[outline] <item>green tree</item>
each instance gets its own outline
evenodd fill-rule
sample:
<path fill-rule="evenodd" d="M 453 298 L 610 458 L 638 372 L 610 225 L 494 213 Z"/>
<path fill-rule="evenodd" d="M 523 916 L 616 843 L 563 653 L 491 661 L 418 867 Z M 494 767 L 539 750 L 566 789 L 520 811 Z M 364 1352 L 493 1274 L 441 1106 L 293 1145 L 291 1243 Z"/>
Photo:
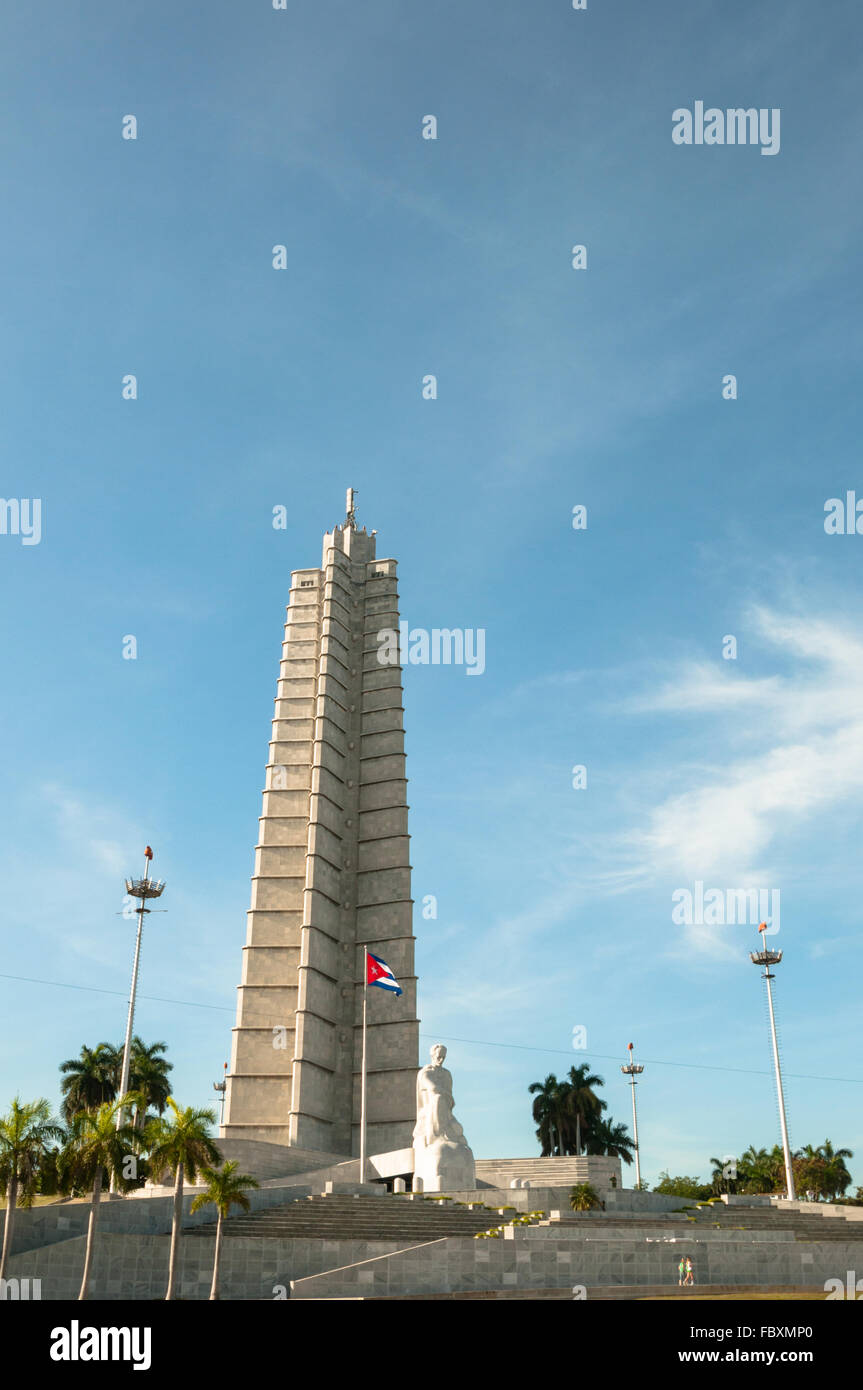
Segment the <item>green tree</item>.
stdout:
<path fill-rule="evenodd" d="M 825 1184 L 828 1195 L 832 1198 L 842 1195 L 851 1182 L 851 1177 L 844 1160 L 853 1158 L 853 1151 L 846 1148 L 834 1149 L 830 1140 L 826 1139 L 819 1148 L 819 1152 L 825 1164 Z"/>
<path fill-rule="evenodd" d="M 51 1143 L 63 1138 L 63 1129 L 52 1117 L 50 1102 L 44 1098 L 24 1104 L 17 1095 L 13 1100 L 9 1112 L 0 1117 L 0 1192 L 7 1198 L 2 1253 L 0 1257 L 0 1279 L 4 1278 L 8 1260 L 11 1253 L 16 1206 L 30 1206 L 36 1191 L 40 1168 Z"/>
<path fill-rule="evenodd" d="M 113 1179 L 120 1190 L 125 1191 L 130 1186 L 129 1159 L 135 1157 L 140 1147 L 140 1137 L 131 1125 L 124 1123 L 117 1129 L 118 1115 L 137 1101 L 133 1092 L 103 1103 L 94 1109 L 84 1109 L 74 1115 L 70 1122 L 70 1132 L 61 1156 L 61 1170 L 66 1181 L 86 1191 L 92 1183 L 92 1193 L 83 1276 L 78 1300 L 85 1300 L 88 1295 L 100 1202 L 104 1178 Z"/>
<path fill-rule="evenodd" d="M 710 1184 L 714 1194 L 718 1195 L 723 1192 L 732 1193 L 736 1191 L 736 1179 L 726 1176 L 725 1171 L 728 1160 L 711 1156 L 710 1161 L 712 1168 Z"/>
<path fill-rule="evenodd" d="M 590 1072 L 589 1063 L 576 1067 L 570 1068 L 565 1101 L 565 1113 L 574 1131 L 570 1130 L 571 1142 L 566 1149 L 578 1155 L 584 1153 L 583 1142 L 602 1118 L 602 1111 L 607 1105 L 596 1096 L 594 1088 L 605 1084 L 603 1078 Z"/>
<path fill-rule="evenodd" d="M 532 1108 L 533 1118 L 538 1126 L 536 1133 L 541 1144 L 542 1156 L 554 1156 L 556 1146 L 559 1155 L 566 1153 L 564 1133 L 566 1095 L 567 1089 L 564 1083 L 559 1082 L 554 1074 L 549 1074 L 543 1082 L 532 1083 L 528 1088 L 529 1092 L 536 1095 Z"/>
<path fill-rule="evenodd" d="M 172 1115 L 153 1120 L 148 1127 L 147 1136 L 150 1152 L 150 1167 L 152 1176 L 157 1179 L 166 1169 L 173 1175 L 175 1182 L 168 1282 L 166 1300 L 174 1299 L 177 1277 L 179 1245 L 182 1222 L 184 1176 L 194 1183 L 199 1168 L 216 1166 L 222 1158 L 218 1148 L 208 1132 L 208 1127 L 216 1122 L 214 1110 L 189 1107 L 181 1110 L 171 1096 L 166 1101 Z"/>
<path fill-rule="evenodd" d="M 634 1162 L 635 1146 L 634 1140 L 630 1137 L 627 1126 L 602 1117 L 594 1122 L 586 1142 L 586 1151 L 588 1155 L 617 1157 L 629 1166 Z"/>
<path fill-rule="evenodd" d="M 117 1049 L 106 1043 L 100 1043 L 94 1050 L 82 1045 L 80 1057 L 67 1060 L 60 1065 L 60 1071 L 64 1074 L 60 1089 L 64 1097 L 62 1108 L 64 1117 L 67 1123 L 77 1114 L 85 1110 L 92 1110 L 107 1101 L 113 1101 L 116 1095 L 119 1079 L 117 1069 Z"/>
<path fill-rule="evenodd" d="M 773 1185 L 772 1191 L 780 1193 L 784 1192 L 787 1185 L 784 1151 L 780 1144 L 775 1144 L 770 1152 L 770 1163 L 769 1172 Z M 793 1156 L 792 1158 L 792 1173 L 793 1171 Z"/>
<path fill-rule="evenodd" d="M 137 1034 L 132 1040 L 130 1056 L 130 1089 L 141 1096 L 141 1104 L 136 1108 L 134 1124 L 137 1129 L 142 1129 L 146 1121 L 148 1108 L 152 1107 L 160 1116 L 164 1114 L 171 1088 L 168 1075 L 174 1065 L 158 1054 L 168 1050 L 165 1042 L 156 1042 L 146 1046 Z"/>
<path fill-rule="evenodd" d="M 572 1210 L 582 1212 L 597 1208 L 602 1205 L 599 1197 L 594 1188 L 588 1183 L 582 1183 L 573 1186 L 570 1191 L 570 1206 Z"/>
<path fill-rule="evenodd" d="M 228 1215 L 233 1204 L 246 1211 L 251 1207 L 245 1191 L 259 1187 L 257 1180 L 249 1175 L 236 1173 L 237 1161 L 227 1161 L 219 1170 L 202 1166 L 200 1171 L 207 1187 L 194 1198 L 190 1210 L 192 1214 L 210 1204 L 214 1205 L 218 1212 L 212 1284 L 209 1298 L 216 1301 L 219 1297 L 219 1284 L 221 1251 L 223 1234 L 222 1222 Z"/>
<path fill-rule="evenodd" d="M 56 1148 L 48 1148 L 40 1158 L 37 1182 L 38 1195 L 43 1196 L 56 1196 L 63 1191 L 59 1170 L 60 1150 Z M 67 1131 L 62 1127 L 58 1125 L 58 1141 L 62 1144 L 65 1140 Z"/>
<path fill-rule="evenodd" d="M 798 1195 L 812 1191 L 818 1200 L 827 1195 L 829 1182 L 826 1162 L 823 1155 L 819 1149 L 807 1144 L 792 1155 L 792 1168 Z"/>
<path fill-rule="evenodd" d="M 659 1176 L 660 1180 L 654 1188 L 655 1192 L 663 1194 L 688 1198 L 695 1200 L 706 1200 L 713 1194 L 710 1186 L 700 1182 L 698 1178 L 685 1175 L 670 1177 L 667 1171 L 662 1171 Z"/>
<path fill-rule="evenodd" d="M 776 1191 L 784 1181 L 784 1156 L 781 1148 L 776 1145 L 770 1153 L 764 1148 L 757 1150 L 751 1144 L 738 1160 L 738 1191 L 745 1194 L 764 1194 Z"/>

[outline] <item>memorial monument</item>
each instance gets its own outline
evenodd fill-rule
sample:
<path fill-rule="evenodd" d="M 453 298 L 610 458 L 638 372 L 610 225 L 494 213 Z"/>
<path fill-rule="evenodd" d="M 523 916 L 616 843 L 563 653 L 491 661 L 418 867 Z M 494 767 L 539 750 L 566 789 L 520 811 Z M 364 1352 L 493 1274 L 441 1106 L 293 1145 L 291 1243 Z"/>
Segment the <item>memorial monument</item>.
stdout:
<path fill-rule="evenodd" d="M 348 490 L 346 520 L 324 535 L 321 567 L 293 571 L 262 807 L 222 1133 L 224 1138 L 260 1140 L 346 1157 L 359 1154 L 363 946 L 384 957 L 402 985 L 400 997 L 372 990 L 368 1006 L 367 1132 L 369 1154 L 409 1148 L 414 1125 L 418 1042 L 401 677 L 401 666 L 379 663 L 377 632 L 400 627 L 396 560 L 376 558 L 376 533 L 357 528 L 354 491 Z"/>
<path fill-rule="evenodd" d="M 474 1157 L 465 1138 L 463 1128 L 453 1115 L 454 1105 L 452 1075 L 443 1065 L 448 1050 L 441 1044 L 434 1044 L 430 1050 L 431 1062 L 418 1071 L 416 1087 L 416 1123 L 413 1133 L 414 1161 L 414 1189 L 429 1192 L 465 1191 L 477 1188 Z"/>

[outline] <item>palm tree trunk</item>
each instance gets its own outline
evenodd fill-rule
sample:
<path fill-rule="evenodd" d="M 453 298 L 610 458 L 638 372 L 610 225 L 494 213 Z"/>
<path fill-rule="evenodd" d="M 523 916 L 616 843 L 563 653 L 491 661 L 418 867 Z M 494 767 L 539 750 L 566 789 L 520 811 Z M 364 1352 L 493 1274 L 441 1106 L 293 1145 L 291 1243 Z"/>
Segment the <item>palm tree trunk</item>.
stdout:
<path fill-rule="evenodd" d="M 102 1182 L 102 1169 L 100 1163 L 96 1169 L 94 1180 L 92 1200 L 89 1217 L 84 1269 L 79 1296 L 79 1301 L 86 1300 L 90 1278 Z"/>
<path fill-rule="evenodd" d="M 14 1216 L 17 1200 L 18 1185 L 17 1174 L 17 1161 L 14 1161 L 7 1190 L 7 1205 L 4 1226 L 4 1233 L 2 1253 L 0 1257 L 0 1279 L 5 1277 L 7 1262 L 11 1254 L 12 1236 L 14 1224 Z"/>
<path fill-rule="evenodd" d="M 580 1110 L 576 1109 L 576 1154 L 580 1156 L 581 1154 L 581 1119 Z"/>
<path fill-rule="evenodd" d="M 177 1168 L 173 1206 L 173 1212 L 169 1267 L 168 1287 L 166 1294 L 166 1301 L 175 1298 L 175 1290 L 180 1229 L 182 1221 L 183 1187 L 184 1165 L 180 1162 Z"/>
<path fill-rule="evenodd" d="M 220 1209 L 219 1211 L 217 1225 L 214 1260 L 213 1275 L 211 1289 L 209 1297 L 210 1301 L 218 1300 L 219 1296 L 219 1285 L 220 1263 L 222 1240 L 222 1214 Z"/>

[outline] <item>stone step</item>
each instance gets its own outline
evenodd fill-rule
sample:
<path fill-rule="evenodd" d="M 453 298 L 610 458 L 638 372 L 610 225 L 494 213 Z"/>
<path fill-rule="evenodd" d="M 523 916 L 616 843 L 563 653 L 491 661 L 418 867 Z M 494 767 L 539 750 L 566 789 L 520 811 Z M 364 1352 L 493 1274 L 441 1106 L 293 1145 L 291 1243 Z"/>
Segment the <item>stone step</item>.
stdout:
<path fill-rule="evenodd" d="M 624 1219 L 607 1216 L 580 1215 L 573 1213 L 547 1223 L 554 1226 L 591 1230 L 612 1229 L 616 1232 L 629 1231 L 636 1237 L 639 1229 L 662 1230 L 696 1236 L 698 1232 L 716 1229 L 727 1231 L 741 1230 L 769 1237 L 772 1232 L 791 1232 L 798 1241 L 839 1242 L 863 1240 L 863 1223 L 847 1222 L 837 1219 L 827 1221 L 817 1218 L 802 1221 L 791 1219 L 775 1219 L 755 1220 L 739 1215 L 725 1219 L 673 1217 Z"/>
<path fill-rule="evenodd" d="M 427 1199 L 409 1202 L 397 1197 L 328 1194 L 280 1205 L 252 1215 L 240 1214 L 228 1218 L 223 1225 L 224 1235 L 229 1238 L 364 1240 L 402 1240 L 419 1243 L 451 1236 L 471 1236 L 501 1224 L 508 1218 L 493 1210 L 473 1210 L 440 1204 Z M 214 1238 L 216 1222 L 188 1228 L 188 1235 Z"/>
<path fill-rule="evenodd" d="M 655 1298 L 682 1299 L 707 1296 L 713 1298 L 731 1294 L 752 1298 L 769 1294 L 787 1297 L 811 1292 L 823 1298 L 823 1292 L 817 1287 L 774 1285 L 697 1285 L 686 1287 L 666 1284 L 662 1285 L 639 1285 L 587 1286 L 587 1301 L 632 1301 Z M 510 1288 L 452 1293 L 430 1293 L 403 1295 L 369 1295 L 356 1301 L 445 1301 L 508 1300 L 531 1301 L 542 1300 L 573 1301 L 572 1288 L 568 1286 L 528 1290 Z"/>

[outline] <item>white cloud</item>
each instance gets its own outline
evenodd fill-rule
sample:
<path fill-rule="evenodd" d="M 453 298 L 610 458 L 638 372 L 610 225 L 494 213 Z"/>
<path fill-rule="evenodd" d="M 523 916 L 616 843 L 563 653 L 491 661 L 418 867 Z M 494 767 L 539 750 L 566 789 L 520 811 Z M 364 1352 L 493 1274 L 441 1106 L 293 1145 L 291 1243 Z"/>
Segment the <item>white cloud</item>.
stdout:
<path fill-rule="evenodd" d="M 721 676 L 701 663 L 685 668 L 674 682 L 634 702 L 643 711 L 729 716 L 736 722 L 731 734 L 740 735 L 739 720 L 745 720 L 744 737 L 760 751 L 719 764 L 677 769 L 678 778 L 691 782 L 685 790 L 664 800 L 651 814 L 647 830 L 633 832 L 629 842 L 659 870 L 691 877 L 725 873 L 741 884 L 761 867 L 762 857 L 779 846 L 784 834 L 818 813 L 837 807 L 863 787 L 863 710 L 860 699 L 863 647 L 855 634 L 825 620 L 782 616 L 760 606 L 749 613 L 753 634 L 792 665 L 789 673 L 755 680 L 732 671 Z M 721 747 L 714 720 L 705 721 L 705 747 Z"/>
<path fill-rule="evenodd" d="M 554 887 L 543 893 L 543 876 L 534 874 L 535 891 L 524 910 L 499 917 L 482 936 L 482 947 L 503 950 L 569 923 L 577 926 L 596 901 L 634 893 L 655 898 L 658 885 L 692 886 L 695 879 L 724 888 L 776 888 L 801 870 L 792 845 L 817 817 L 822 829 L 863 786 L 863 644 L 859 632 L 844 622 L 754 605 L 741 616 L 740 633 L 749 654 L 761 662 L 760 674 L 749 676 L 735 662 L 697 660 L 681 665 L 674 678 L 651 685 L 643 669 L 615 673 L 614 687 L 627 689 L 638 679 L 642 690 L 617 706 L 622 719 L 634 713 L 650 716 L 651 735 L 662 735 L 662 761 L 645 738 L 645 754 L 630 762 L 619 786 L 622 823 L 611 832 L 584 830 L 553 843 Z M 702 962 L 739 958 L 741 928 L 731 934 L 709 927 L 672 928 L 669 896 L 665 954 Z M 697 740 L 705 755 L 669 757 L 666 737 L 671 714 L 674 734 Z M 562 672 L 540 678 L 544 684 L 569 684 L 574 673 Z M 583 963 L 598 962 L 597 942 L 592 940 Z M 533 781 L 519 796 L 537 795 Z M 775 669 L 764 675 L 765 658 Z"/>
<path fill-rule="evenodd" d="M 100 806 L 88 806 L 56 784 L 45 784 L 42 789 L 42 794 L 55 816 L 62 837 L 74 851 L 76 855 L 90 860 L 96 867 L 122 879 L 129 870 L 129 846 L 141 840 L 140 832 L 125 832 L 122 841 L 106 838 L 103 832 L 107 827 L 116 830 L 118 825 L 117 815 Z"/>

